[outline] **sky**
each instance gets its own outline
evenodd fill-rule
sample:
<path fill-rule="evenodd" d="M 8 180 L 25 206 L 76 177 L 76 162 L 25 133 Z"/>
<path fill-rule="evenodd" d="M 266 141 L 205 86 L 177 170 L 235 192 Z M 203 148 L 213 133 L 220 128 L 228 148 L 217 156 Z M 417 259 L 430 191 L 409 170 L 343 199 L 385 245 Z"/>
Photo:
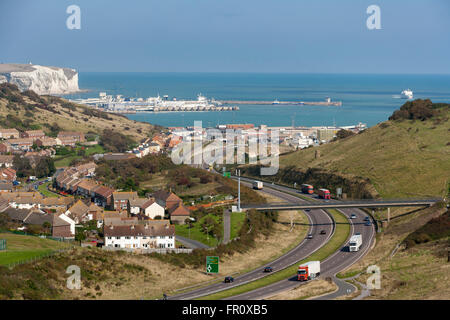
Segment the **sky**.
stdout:
<path fill-rule="evenodd" d="M 74 68 L 81 72 L 251 72 L 274 73 L 351 73 L 450 74 L 450 1 L 446 0 L 212 0 L 37 0 L 0 0 L 0 63 L 29 63 Z M 369 30 L 366 25 L 368 6 L 379 5 L 381 12 L 381 30 Z M 66 24 L 69 15 L 66 10 L 69 5 L 79 5 L 81 12 L 81 29 L 68 30 Z"/>

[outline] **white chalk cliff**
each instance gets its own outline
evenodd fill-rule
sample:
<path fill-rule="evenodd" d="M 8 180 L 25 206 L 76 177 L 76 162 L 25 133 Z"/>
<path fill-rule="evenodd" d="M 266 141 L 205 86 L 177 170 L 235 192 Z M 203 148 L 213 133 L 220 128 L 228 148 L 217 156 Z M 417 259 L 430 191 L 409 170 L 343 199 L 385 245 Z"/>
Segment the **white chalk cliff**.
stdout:
<path fill-rule="evenodd" d="M 55 94 L 67 94 L 74 93 L 79 91 L 78 82 L 78 73 L 74 69 L 25 64 L 0 64 L 0 83 L 6 82 L 17 85 L 21 91 L 32 90 L 41 95 L 44 94 L 50 95 Z"/>

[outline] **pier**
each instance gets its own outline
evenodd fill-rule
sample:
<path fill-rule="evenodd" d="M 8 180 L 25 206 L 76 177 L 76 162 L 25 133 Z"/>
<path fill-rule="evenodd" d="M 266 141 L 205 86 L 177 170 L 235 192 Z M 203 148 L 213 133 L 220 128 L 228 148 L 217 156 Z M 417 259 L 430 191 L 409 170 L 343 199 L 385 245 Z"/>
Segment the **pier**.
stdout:
<path fill-rule="evenodd" d="M 278 101 L 270 101 L 250 100 L 225 100 L 221 101 L 217 101 L 225 105 L 230 105 L 228 104 L 237 105 L 288 105 L 321 106 L 342 106 L 342 101 L 332 101 L 328 100 L 324 101 Z"/>

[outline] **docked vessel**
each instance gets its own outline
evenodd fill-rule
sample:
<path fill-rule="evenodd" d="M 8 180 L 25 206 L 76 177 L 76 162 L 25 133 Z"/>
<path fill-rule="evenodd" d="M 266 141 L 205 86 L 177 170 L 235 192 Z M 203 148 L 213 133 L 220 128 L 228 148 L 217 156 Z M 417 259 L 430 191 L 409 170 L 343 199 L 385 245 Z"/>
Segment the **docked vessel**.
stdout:
<path fill-rule="evenodd" d="M 213 99 L 208 99 L 200 93 L 197 97 L 197 100 L 177 100 L 175 97 L 170 100 L 168 95 L 154 97 L 150 97 L 146 99 L 142 98 L 125 98 L 121 95 L 117 95 L 114 97 L 103 92 L 101 92 L 98 98 L 78 99 L 73 100 L 74 102 L 98 108 L 108 112 L 125 113 L 148 112 L 173 112 L 178 111 L 182 112 L 189 111 L 238 111 L 240 107 L 234 106 L 222 106 L 222 103 Z"/>
<path fill-rule="evenodd" d="M 406 89 L 401 92 L 401 98 L 404 99 L 413 99 L 413 91 L 410 89 Z"/>
<path fill-rule="evenodd" d="M 273 101 L 272 104 L 272 105 L 276 105 L 280 104 L 280 103 L 277 99 Z"/>

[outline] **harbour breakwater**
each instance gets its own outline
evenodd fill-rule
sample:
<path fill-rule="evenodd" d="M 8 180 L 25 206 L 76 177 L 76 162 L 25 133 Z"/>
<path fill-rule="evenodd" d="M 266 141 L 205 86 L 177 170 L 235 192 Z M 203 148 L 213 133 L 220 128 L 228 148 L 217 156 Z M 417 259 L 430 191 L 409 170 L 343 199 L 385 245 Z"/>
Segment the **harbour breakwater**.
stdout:
<path fill-rule="evenodd" d="M 150 106 L 152 107 L 128 108 L 113 110 L 106 110 L 104 111 L 116 113 L 132 114 L 144 112 L 156 112 L 154 113 L 161 112 L 197 112 L 220 111 L 238 111 L 239 107 L 235 106 L 231 107 L 223 106 L 198 106 L 190 107 L 184 106 L 162 107 L 156 107 Z"/>
<path fill-rule="evenodd" d="M 240 105 L 238 104 L 245 105 L 293 105 L 316 106 L 342 106 L 342 102 L 340 101 L 270 101 L 248 100 L 225 100 L 223 101 L 218 101 L 221 103 L 227 105 L 227 104 Z"/>

